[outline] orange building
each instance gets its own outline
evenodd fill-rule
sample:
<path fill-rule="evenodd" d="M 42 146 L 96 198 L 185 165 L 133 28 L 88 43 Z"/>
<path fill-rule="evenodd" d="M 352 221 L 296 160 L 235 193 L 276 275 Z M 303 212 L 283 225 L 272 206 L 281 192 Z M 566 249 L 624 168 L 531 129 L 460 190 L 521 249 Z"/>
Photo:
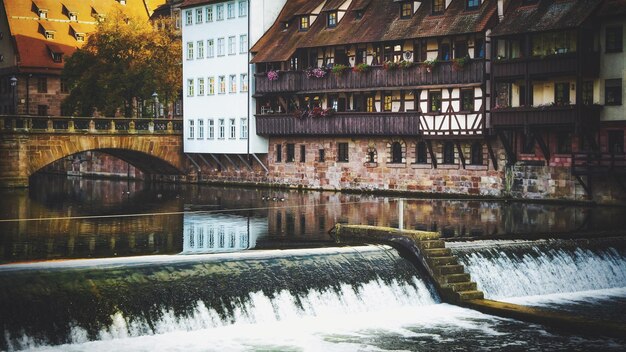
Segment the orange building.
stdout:
<path fill-rule="evenodd" d="M 98 22 L 106 17 L 116 7 L 128 14 L 148 21 L 155 9 L 165 3 L 165 0 L 2 0 L 0 11 L 0 114 L 41 115 L 65 115 L 61 109 L 62 102 L 68 93 L 68 89 L 61 80 L 61 72 L 66 58 L 85 43 L 89 34 L 95 30 Z"/>

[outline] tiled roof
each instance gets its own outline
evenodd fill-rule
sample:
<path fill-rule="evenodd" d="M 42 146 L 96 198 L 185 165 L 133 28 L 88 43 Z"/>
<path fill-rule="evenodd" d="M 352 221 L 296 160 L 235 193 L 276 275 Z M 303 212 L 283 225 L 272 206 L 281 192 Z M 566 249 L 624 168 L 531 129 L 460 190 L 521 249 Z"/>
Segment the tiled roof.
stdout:
<path fill-rule="evenodd" d="M 181 6 L 181 8 L 185 8 L 203 5 L 215 3 L 226 2 L 229 0 L 184 0 Z"/>
<path fill-rule="evenodd" d="M 39 71 L 62 70 L 63 62 L 55 62 L 50 53 L 51 47 L 60 52 L 65 56 L 71 55 L 76 49 L 85 43 L 76 40 L 75 33 L 89 34 L 95 30 L 97 23 L 94 13 L 105 14 L 111 11 L 115 7 L 128 14 L 148 21 L 148 10 L 165 2 L 165 0 L 126 0 L 126 5 L 121 5 L 115 0 L 4 0 L 3 5 L 6 12 L 10 33 L 14 40 L 19 59 L 17 67 L 21 70 Z M 35 9 L 47 9 L 47 18 L 40 18 Z M 46 39 L 44 34 L 45 30 L 54 32 L 54 39 Z M 68 11 L 77 13 L 77 21 L 70 21 Z"/>
<path fill-rule="evenodd" d="M 432 15 L 432 1 L 422 1 L 420 7 L 410 19 L 400 19 L 400 4 L 391 0 L 354 0 L 335 28 L 327 29 L 324 16 L 320 15 L 306 32 L 300 32 L 297 21 L 291 18 L 296 14 L 301 13 L 303 8 L 315 8 L 324 1 L 317 0 L 288 0 L 275 23 L 257 43 L 250 50 L 256 54 L 252 61 L 259 62 L 286 61 L 299 48 L 333 45 L 389 41 L 413 38 L 435 37 L 456 34 L 475 33 L 485 30 L 490 21 L 496 21 L 496 0 L 484 0 L 477 11 L 465 11 L 465 0 L 453 0 L 442 15 Z M 356 18 L 357 10 L 365 9 L 361 19 Z M 283 29 L 281 22 L 290 21 L 288 29 Z"/>
<path fill-rule="evenodd" d="M 626 0 L 605 0 L 602 5 L 598 11 L 597 15 L 600 17 L 605 17 L 622 16 L 626 15 Z"/>
<path fill-rule="evenodd" d="M 506 12 L 503 21 L 495 27 L 492 33 L 493 36 L 500 36 L 521 33 L 536 32 L 571 28 L 575 28 L 581 25 L 585 20 L 591 16 L 593 12 L 600 4 L 603 0 L 540 0 L 537 5 L 524 5 L 522 0 L 513 0 Z"/>

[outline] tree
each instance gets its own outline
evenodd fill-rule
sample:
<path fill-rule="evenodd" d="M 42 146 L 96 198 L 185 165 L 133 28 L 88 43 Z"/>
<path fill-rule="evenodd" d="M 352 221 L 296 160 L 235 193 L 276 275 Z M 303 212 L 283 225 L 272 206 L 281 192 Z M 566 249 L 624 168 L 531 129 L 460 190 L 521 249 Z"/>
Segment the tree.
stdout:
<path fill-rule="evenodd" d="M 96 111 L 112 117 L 122 112 L 127 118 L 133 115 L 135 104 L 151 99 L 153 92 L 157 92 L 166 106 L 175 99 L 182 86 L 182 74 L 180 37 L 174 32 L 173 20 L 169 19 L 160 19 L 150 23 L 131 17 L 118 10 L 108 15 L 106 20 L 98 24 L 96 31 L 89 35 L 87 43 L 66 60 L 62 75 L 70 88 L 70 93 L 64 102 L 65 108 L 73 113 L 88 116 Z"/>

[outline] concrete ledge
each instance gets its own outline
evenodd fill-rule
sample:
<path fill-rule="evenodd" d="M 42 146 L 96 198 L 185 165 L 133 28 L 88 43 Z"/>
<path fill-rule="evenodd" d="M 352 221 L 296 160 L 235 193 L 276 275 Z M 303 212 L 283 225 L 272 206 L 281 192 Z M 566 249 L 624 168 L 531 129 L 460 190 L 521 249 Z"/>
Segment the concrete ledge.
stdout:
<path fill-rule="evenodd" d="M 335 224 L 334 231 L 337 239 L 341 240 L 341 238 L 360 239 L 378 239 L 386 241 L 399 236 L 405 237 L 416 241 L 436 239 L 440 239 L 440 234 L 436 232 L 421 231 L 415 230 L 403 230 L 386 227 L 363 225 L 353 225 Z"/>
<path fill-rule="evenodd" d="M 476 299 L 459 302 L 460 306 L 476 310 L 486 314 L 529 322 L 577 333 L 588 335 L 606 336 L 623 339 L 626 335 L 626 324 L 614 322 L 595 320 L 561 312 L 503 302 L 484 299 Z"/>

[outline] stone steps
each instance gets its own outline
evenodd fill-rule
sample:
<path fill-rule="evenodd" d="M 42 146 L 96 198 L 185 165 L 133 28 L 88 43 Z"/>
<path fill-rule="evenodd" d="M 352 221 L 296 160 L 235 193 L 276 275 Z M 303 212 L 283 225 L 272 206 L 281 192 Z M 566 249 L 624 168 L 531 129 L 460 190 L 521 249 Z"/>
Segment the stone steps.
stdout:
<path fill-rule="evenodd" d="M 432 249 L 445 248 L 445 242 L 442 240 L 437 240 L 425 240 L 419 241 L 418 245 L 423 249 Z"/>
<path fill-rule="evenodd" d="M 479 299 L 484 299 L 484 295 L 482 291 L 474 290 L 470 290 L 472 291 L 464 291 L 456 292 L 457 295 L 460 300 L 463 301 Z"/>
<path fill-rule="evenodd" d="M 451 265 L 458 264 L 458 261 L 456 257 L 452 256 L 442 256 L 440 257 L 427 257 L 427 260 L 431 266 L 436 267 L 446 265 Z"/>
<path fill-rule="evenodd" d="M 474 282 L 468 280 L 468 281 L 463 282 L 449 283 L 445 285 L 446 287 L 450 288 L 455 292 L 476 291 L 477 291 L 477 284 Z"/>
<path fill-rule="evenodd" d="M 424 249 L 424 253 L 429 257 L 439 257 L 449 256 L 453 255 L 451 249 L 447 248 L 443 247 L 445 248 L 428 248 Z"/>
<path fill-rule="evenodd" d="M 466 273 L 461 273 L 457 274 L 453 274 L 443 275 L 441 276 L 439 281 L 443 284 L 456 283 L 465 282 L 469 282 L 471 279 L 470 275 Z"/>

